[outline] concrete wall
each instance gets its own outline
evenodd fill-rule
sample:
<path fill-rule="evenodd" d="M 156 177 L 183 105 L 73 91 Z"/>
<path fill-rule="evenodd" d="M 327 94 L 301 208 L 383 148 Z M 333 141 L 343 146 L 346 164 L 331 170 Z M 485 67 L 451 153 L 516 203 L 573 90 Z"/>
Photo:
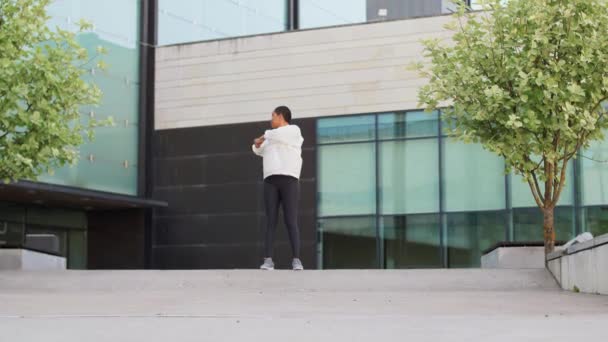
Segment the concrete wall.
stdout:
<path fill-rule="evenodd" d="M 262 121 L 268 120 L 275 106 L 283 104 L 290 106 L 295 118 L 300 118 L 412 109 L 417 108 L 417 91 L 425 81 L 415 72 L 405 70 L 410 63 L 421 59 L 422 47 L 420 40 L 426 38 L 442 38 L 448 40 L 451 34 L 442 26 L 451 20 L 450 16 L 432 17 L 273 34 L 163 47 L 156 49 L 155 129 L 166 129 Z"/>
<path fill-rule="evenodd" d="M 536 269 L 545 267 L 545 262 L 544 247 L 500 247 L 493 250 L 489 253 L 483 255 L 481 259 L 481 268 L 498 268 L 521 269 L 526 269 L 531 268 Z"/>
<path fill-rule="evenodd" d="M 0 249 L 0 270 L 65 270 L 67 265 L 65 257 L 56 256 L 33 251 L 20 249 Z"/>
<path fill-rule="evenodd" d="M 548 267 L 560 284 L 563 289 L 572 291 L 576 288 L 582 292 L 587 293 L 608 294 L 608 233 L 589 241 L 571 246 L 568 250 L 551 254 L 548 259 Z"/>

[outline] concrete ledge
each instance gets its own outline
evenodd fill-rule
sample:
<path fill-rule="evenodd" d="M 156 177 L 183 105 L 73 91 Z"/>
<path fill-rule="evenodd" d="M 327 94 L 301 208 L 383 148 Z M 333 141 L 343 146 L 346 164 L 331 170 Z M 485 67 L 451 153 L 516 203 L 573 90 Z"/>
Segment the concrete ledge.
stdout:
<path fill-rule="evenodd" d="M 65 270 L 67 265 L 65 257 L 24 249 L 14 248 L 16 249 L 0 249 L 0 270 L 17 270 L 32 271 L 55 270 Z"/>
<path fill-rule="evenodd" d="M 573 245 L 566 250 L 567 255 L 568 254 L 574 254 L 578 252 L 590 249 L 594 247 L 595 247 L 595 239 Z"/>
<path fill-rule="evenodd" d="M 545 262 L 544 247 L 540 246 L 507 246 L 503 247 L 498 247 L 483 255 L 481 259 L 481 267 L 484 268 L 521 269 L 541 269 L 545 267 Z"/>
<path fill-rule="evenodd" d="M 608 233 L 588 241 L 573 245 L 566 250 L 557 251 L 547 256 L 547 267 L 557 280 L 562 288 L 570 291 L 608 295 Z"/>
<path fill-rule="evenodd" d="M 606 244 L 608 244 L 608 234 L 605 234 L 594 238 L 595 245 L 598 246 Z"/>
<path fill-rule="evenodd" d="M 560 258 L 567 252 L 564 250 L 557 250 L 547 255 L 547 261 L 549 261 Z"/>

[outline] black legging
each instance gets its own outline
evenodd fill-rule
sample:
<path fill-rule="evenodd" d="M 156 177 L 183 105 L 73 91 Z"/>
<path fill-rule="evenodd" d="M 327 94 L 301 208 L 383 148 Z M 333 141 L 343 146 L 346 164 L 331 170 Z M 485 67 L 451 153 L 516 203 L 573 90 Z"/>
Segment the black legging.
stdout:
<path fill-rule="evenodd" d="M 298 211 L 299 189 L 299 180 L 295 177 L 279 175 L 268 176 L 264 181 L 264 195 L 266 211 L 267 223 L 265 251 L 267 257 L 273 257 L 273 251 L 274 239 L 278 218 L 279 205 L 282 205 L 284 217 L 292 248 L 293 258 L 300 258 L 300 238 L 299 229 L 297 221 Z"/>

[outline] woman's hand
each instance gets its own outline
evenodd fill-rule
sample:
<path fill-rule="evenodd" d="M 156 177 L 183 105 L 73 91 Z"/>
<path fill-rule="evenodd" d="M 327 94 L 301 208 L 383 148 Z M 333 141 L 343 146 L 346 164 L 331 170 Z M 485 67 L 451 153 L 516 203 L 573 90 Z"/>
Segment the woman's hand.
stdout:
<path fill-rule="evenodd" d="M 254 145 L 257 147 L 255 148 L 260 148 L 260 147 L 263 143 L 265 141 L 264 136 L 261 136 L 261 137 L 254 139 Z"/>

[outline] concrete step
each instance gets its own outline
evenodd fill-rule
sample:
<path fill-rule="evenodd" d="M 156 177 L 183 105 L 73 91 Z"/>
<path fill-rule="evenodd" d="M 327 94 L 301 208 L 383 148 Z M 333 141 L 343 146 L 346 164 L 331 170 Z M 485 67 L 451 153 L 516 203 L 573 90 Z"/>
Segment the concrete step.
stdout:
<path fill-rule="evenodd" d="M 150 270 L 128 271 L 75 271 L 41 272 L 6 271 L 0 272 L 0 292 L 21 290 L 65 292 L 74 291 L 139 291 L 176 290 L 210 291 L 221 288 L 225 291 L 249 292 L 261 289 L 269 290 L 330 291 L 351 292 L 370 291 L 498 291 L 539 290 L 560 289 L 551 274 L 543 269 L 426 269 L 424 270 L 332 270 L 295 272 L 291 271 L 225 270 L 204 270 L 170 271 Z"/>

